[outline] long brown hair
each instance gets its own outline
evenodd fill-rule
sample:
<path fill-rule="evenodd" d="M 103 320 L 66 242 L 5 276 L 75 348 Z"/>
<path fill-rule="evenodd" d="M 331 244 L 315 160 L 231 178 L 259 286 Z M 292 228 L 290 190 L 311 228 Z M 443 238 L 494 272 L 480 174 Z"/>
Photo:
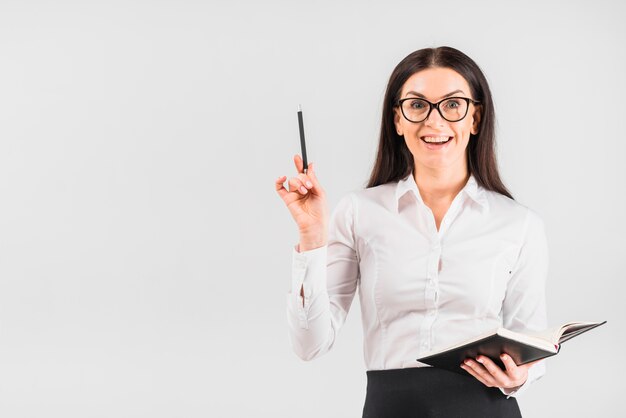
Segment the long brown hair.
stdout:
<path fill-rule="evenodd" d="M 470 140 L 467 149 L 468 169 L 481 187 L 514 199 L 501 180 L 498 171 L 495 149 L 495 113 L 491 93 L 485 77 L 478 65 L 470 58 L 460 51 L 451 47 L 443 46 L 436 48 L 427 48 L 418 50 L 410 54 L 399 63 L 391 74 L 387 87 L 384 100 L 379 143 L 376 160 L 366 189 L 405 178 L 414 170 L 414 159 L 405 142 L 404 138 L 397 134 L 394 123 L 394 110 L 400 97 L 402 87 L 408 78 L 419 71 L 429 68 L 438 67 L 451 69 L 463 76 L 469 85 L 473 98 L 481 103 L 482 109 L 478 135 L 470 134 Z"/>

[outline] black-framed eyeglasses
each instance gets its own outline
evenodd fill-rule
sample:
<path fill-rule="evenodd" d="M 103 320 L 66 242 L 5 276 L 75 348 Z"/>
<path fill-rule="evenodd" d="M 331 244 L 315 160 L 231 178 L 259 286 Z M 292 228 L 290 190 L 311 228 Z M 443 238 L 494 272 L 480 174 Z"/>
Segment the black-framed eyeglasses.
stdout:
<path fill-rule="evenodd" d="M 414 97 L 398 100 L 397 104 L 400 108 L 404 118 L 413 123 L 418 123 L 427 119 L 434 108 L 436 109 L 444 120 L 451 122 L 457 122 L 465 118 L 468 112 L 470 102 L 474 104 L 480 104 L 480 102 L 464 97 L 452 97 L 446 98 L 436 103 L 429 102 L 428 100 Z"/>

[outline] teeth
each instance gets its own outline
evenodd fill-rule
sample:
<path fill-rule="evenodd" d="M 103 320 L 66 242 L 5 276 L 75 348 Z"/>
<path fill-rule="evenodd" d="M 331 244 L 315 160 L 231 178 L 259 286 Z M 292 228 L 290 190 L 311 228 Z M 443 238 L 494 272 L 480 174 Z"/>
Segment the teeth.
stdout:
<path fill-rule="evenodd" d="M 422 139 L 426 142 L 431 143 L 440 143 L 448 141 L 448 139 L 451 137 L 425 137 Z"/>

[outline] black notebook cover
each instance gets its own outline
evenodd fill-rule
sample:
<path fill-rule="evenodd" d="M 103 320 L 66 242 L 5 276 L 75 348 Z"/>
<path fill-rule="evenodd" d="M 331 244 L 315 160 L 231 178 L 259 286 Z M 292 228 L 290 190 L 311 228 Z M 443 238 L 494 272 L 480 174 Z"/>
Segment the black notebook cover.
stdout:
<path fill-rule="evenodd" d="M 564 324 L 561 328 L 561 335 L 559 339 L 559 344 L 555 346 L 554 351 L 536 347 L 498 334 L 497 331 L 486 337 L 446 351 L 417 359 L 418 362 L 445 369 L 464 375 L 472 376 L 460 366 L 466 358 L 474 359 L 480 354 L 488 357 L 501 368 L 506 369 L 499 355 L 507 352 L 518 366 L 526 363 L 556 355 L 564 342 L 579 335 L 606 323 L 607 321 L 602 322 L 576 322 Z M 503 333 L 510 332 L 503 329 Z"/>
<path fill-rule="evenodd" d="M 505 353 L 509 354 L 516 364 L 519 365 L 555 355 L 560 350 L 560 346 L 555 347 L 556 352 L 552 352 L 524 344 L 496 334 L 442 353 L 417 359 L 418 361 L 433 366 L 449 370 L 463 375 L 472 376 L 467 371 L 463 370 L 460 366 L 466 358 L 471 358 L 475 359 L 479 354 L 486 356 L 493 360 L 500 368 L 505 369 L 504 363 L 500 360 L 500 354 Z"/>

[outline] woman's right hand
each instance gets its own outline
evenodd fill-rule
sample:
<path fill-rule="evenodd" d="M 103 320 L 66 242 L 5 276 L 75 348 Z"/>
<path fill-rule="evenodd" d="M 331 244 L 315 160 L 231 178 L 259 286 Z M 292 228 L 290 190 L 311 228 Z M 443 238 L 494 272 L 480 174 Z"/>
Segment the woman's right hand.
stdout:
<path fill-rule="evenodd" d="M 309 163 L 307 173 L 303 174 L 303 160 L 297 153 L 293 158 L 298 175 L 288 180 L 289 190 L 284 187 L 285 176 L 278 177 L 275 183 L 276 190 L 286 205 L 298 227 L 300 235 L 299 251 L 306 251 L 326 245 L 327 241 L 328 217 L 328 211 L 325 192 L 319 183 L 314 170 L 313 163 Z"/>

